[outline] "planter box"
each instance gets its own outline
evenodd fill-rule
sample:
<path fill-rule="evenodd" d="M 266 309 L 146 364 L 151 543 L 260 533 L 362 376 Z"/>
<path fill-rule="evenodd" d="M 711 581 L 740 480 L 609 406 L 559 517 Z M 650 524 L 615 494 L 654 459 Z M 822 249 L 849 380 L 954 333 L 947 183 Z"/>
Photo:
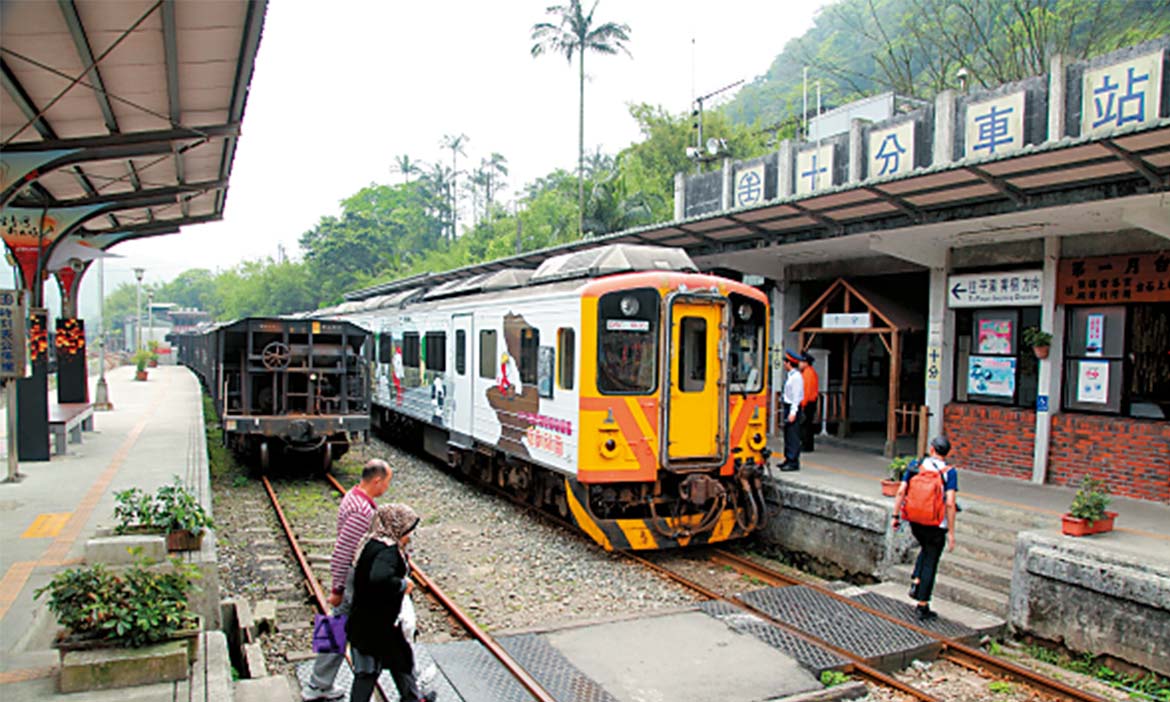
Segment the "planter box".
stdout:
<path fill-rule="evenodd" d="M 881 488 L 883 496 L 891 497 L 896 496 L 897 492 L 902 481 L 898 480 L 883 479 L 881 482 Z"/>
<path fill-rule="evenodd" d="M 166 537 L 167 550 L 171 552 L 180 551 L 194 551 L 200 549 L 204 532 L 202 531 L 197 535 L 185 530 L 176 530 L 168 533 Z"/>
<path fill-rule="evenodd" d="M 189 671 L 189 656 L 186 641 L 170 641 L 139 648 L 94 648 L 87 650 L 61 651 L 61 662 L 58 689 L 63 693 L 125 687 L 187 679 Z"/>
<path fill-rule="evenodd" d="M 1103 518 L 1094 521 L 1073 517 L 1068 514 L 1062 515 L 1062 534 L 1077 537 L 1112 531 L 1117 512 L 1106 511 Z"/>

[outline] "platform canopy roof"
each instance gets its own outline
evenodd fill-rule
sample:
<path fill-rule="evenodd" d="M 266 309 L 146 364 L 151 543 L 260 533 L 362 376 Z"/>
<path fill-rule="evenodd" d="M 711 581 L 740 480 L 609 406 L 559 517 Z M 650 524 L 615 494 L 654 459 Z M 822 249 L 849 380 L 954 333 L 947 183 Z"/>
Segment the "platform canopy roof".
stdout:
<path fill-rule="evenodd" d="M 0 7 L 0 184 L 7 216 L 23 209 L 89 212 L 74 234 L 104 249 L 127 238 L 177 232 L 182 225 L 218 220 L 223 216 L 229 180 L 266 11 L 267 0 L 226 0 L 181 2 L 172 0 L 4 0 Z"/>

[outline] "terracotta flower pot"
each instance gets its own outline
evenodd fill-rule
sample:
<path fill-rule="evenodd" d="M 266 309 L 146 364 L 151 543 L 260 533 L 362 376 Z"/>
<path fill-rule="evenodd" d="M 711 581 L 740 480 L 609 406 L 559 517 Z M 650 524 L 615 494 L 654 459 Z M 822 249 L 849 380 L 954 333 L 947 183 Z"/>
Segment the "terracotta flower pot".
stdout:
<path fill-rule="evenodd" d="M 896 495 L 900 484 L 903 481 L 888 479 L 883 479 L 881 482 L 881 487 L 883 496 L 892 497 Z"/>
<path fill-rule="evenodd" d="M 1050 348 L 1047 344 L 1043 346 L 1034 346 L 1033 349 L 1035 355 L 1037 359 L 1046 359 L 1049 355 Z"/>
<path fill-rule="evenodd" d="M 1062 534 L 1076 537 L 1112 531 L 1117 513 L 1106 511 L 1105 516 L 1097 520 L 1090 520 L 1073 517 L 1069 514 L 1062 515 Z"/>
<path fill-rule="evenodd" d="M 140 381 L 146 381 L 148 377 L 148 373 L 145 369 L 141 371 L 136 371 L 135 376 L 135 380 Z"/>

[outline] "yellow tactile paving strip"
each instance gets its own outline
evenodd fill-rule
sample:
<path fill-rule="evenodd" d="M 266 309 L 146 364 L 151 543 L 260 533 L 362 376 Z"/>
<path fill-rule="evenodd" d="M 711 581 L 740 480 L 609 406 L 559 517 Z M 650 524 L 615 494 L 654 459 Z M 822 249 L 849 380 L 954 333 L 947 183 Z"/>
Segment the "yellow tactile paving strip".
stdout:
<path fill-rule="evenodd" d="M 969 492 L 962 493 L 977 500 L 1030 512 L 1060 517 L 1062 512 L 1040 508 L 1034 506 L 976 494 Z M 805 465 L 835 473 L 868 479 L 877 482 L 882 478 L 865 473 L 818 463 L 806 459 L 802 461 Z M 1170 535 L 1165 535 L 1142 530 L 1115 526 L 1113 530 L 1165 541 L 1170 541 Z"/>
<path fill-rule="evenodd" d="M 37 516 L 33 522 L 19 538 L 48 538 L 57 536 L 67 522 L 72 513 L 67 512 L 63 513 L 43 513 Z"/>

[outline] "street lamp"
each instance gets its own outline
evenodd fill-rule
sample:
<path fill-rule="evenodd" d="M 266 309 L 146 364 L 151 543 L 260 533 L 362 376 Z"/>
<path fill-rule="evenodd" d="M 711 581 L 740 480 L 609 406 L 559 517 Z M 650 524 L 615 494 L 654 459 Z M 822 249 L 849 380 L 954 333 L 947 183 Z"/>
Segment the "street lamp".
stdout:
<path fill-rule="evenodd" d="M 109 399 L 107 382 L 105 376 L 105 345 L 104 312 L 104 257 L 99 259 L 99 308 L 98 341 L 100 352 L 99 377 L 96 388 L 95 409 L 100 411 L 113 409 Z"/>
<path fill-rule="evenodd" d="M 141 283 L 143 279 L 144 269 L 140 267 L 132 269 L 137 280 L 136 295 L 136 344 L 135 346 L 136 352 L 141 350 L 142 346 L 141 321 Z"/>
<path fill-rule="evenodd" d="M 153 337 L 153 291 L 148 291 L 148 323 L 147 330 L 151 338 L 147 340 L 147 347 L 150 348 L 150 341 Z"/>

